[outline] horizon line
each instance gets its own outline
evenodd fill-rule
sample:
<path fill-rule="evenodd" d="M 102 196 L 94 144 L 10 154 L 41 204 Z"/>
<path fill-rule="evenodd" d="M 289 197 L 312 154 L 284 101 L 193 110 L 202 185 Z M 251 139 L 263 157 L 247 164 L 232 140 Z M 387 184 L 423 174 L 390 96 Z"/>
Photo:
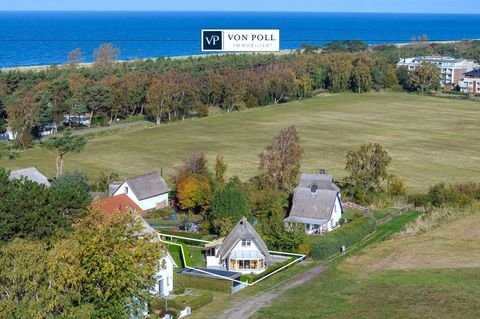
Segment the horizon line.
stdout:
<path fill-rule="evenodd" d="M 13 12 L 17 13 L 28 12 L 37 12 L 68 13 L 77 13 L 88 12 L 92 13 L 96 12 L 111 13 L 129 12 L 146 13 L 160 13 L 158 12 L 167 13 L 169 12 L 174 13 L 321 13 L 344 14 L 413 14 L 436 15 L 480 15 L 480 12 L 476 13 L 464 12 L 404 12 L 378 11 L 316 11 L 288 10 L 210 10 L 153 10 L 143 9 L 139 10 L 133 9 L 84 9 L 78 10 L 56 9 L 28 9 L 8 10 L 0 9 L 0 13 L 7 12 Z"/>

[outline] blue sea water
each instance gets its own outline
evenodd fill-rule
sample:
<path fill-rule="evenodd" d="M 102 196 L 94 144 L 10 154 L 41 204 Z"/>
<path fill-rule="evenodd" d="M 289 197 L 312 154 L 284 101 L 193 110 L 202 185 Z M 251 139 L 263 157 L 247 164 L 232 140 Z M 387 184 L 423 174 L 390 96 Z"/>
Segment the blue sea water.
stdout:
<path fill-rule="evenodd" d="M 281 49 L 296 49 L 303 43 L 322 44 L 335 40 L 362 40 L 371 44 L 408 42 L 413 36 L 425 34 L 432 40 L 480 39 L 480 15 L 408 14 L 352 13 L 301 13 L 201 12 L 0 12 L 0 67 L 8 67 L 59 64 L 66 62 L 68 52 L 76 48 L 81 48 L 85 53 L 87 62 L 92 60 L 92 52 L 100 43 L 111 42 L 121 49 L 120 59 L 148 58 L 164 56 L 200 55 L 200 30 L 204 28 L 279 28 L 281 33 Z"/>

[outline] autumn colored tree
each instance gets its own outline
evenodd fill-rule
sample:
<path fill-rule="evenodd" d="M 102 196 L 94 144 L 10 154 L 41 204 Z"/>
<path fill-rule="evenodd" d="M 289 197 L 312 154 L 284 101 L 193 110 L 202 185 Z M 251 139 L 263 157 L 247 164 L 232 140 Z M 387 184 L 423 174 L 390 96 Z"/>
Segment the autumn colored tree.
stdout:
<path fill-rule="evenodd" d="M 83 62 L 85 58 L 84 55 L 84 54 L 80 48 L 76 48 L 68 53 L 68 60 L 67 64 L 71 67 L 75 67 L 78 66 L 79 63 Z"/>
<path fill-rule="evenodd" d="M 113 62 L 117 59 L 120 53 L 120 49 L 116 48 L 112 43 L 102 43 L 99 47 L 94 50 L 93 56 L 95 60 L 95 65 L 102 68 L 109 68 L 111 67 Z"/>
<path fill-rule="evenodd" d="M 420 67 L 416 68 L 410 75 L 410 82 L 412 87 L 419 91 L 423 94 L 428 91 L 435 90 L 439 90 L 440 86 L 441 73 L 439 68 L 435 64 L 429 63 L 423 63 Z"/>
<path fill-rule="evenodd" d="M 210 181 L 206 176 L 198 174 L 189 174 L 181 180 L 177 185 L 177 195 L 179 202 L 181 208 L 185 210 L 192 211 L 198 211 L 204 213 L 206 209 L 209 205 L 211 199 L 212 191 Z"/>
<path fill-rule="evenodd" d="M 330 88 L 331 91 L 336 92 L 341 92 L 346 91 L 349 87 L 353 67 L 352 62 L 352 56 L 348 54 L 332 54 L 330 57 L 330 68 L 328 76 Z"/>
<path fill-rule="evenodd" d="M 398 90 L 399 84 L 399 83 L 395 69 L 391 64 L 387 64 L 385 75 L 385 87 L 389 89 Z"/>
<path fill-rule="evenodd" d="M 370 91 L 372 79 L 371 74 L 371 67 L 368 60 L 364 57 L 357 60 L 352 71 L 351 86 L 353 91 L 360 93 Z"/>
<path fill-rule="evenodd" d="M 64 156 L 70 153 L 78 153 L 82 151 L 86 145 L 87 141 L 84 137 L 78 136 L 73 136 L 71 130 L 66 130 L 61 137 L 56 136 L 46 140 L 42 144 L 45 148 L 56 153 L 56 176 L 57 178 L 62 174 L 63 170 L 64 160 Z"/>
<path fill-rule="evenodd" d="M 222 104 L 225 111 L 230 112 L 236 109 L 242 109 L 245 105 L 244 98 L 246 94 L 246 82 L 239 76 L 238 72 L 230 69 L 228 69 L 223 76 L 223 102 Z"/>
<path fill-rule="evenodd" d="M 304 151 L 300 144 L 300 139 L 295 127 L 291 126 L 281 130 L 279 134 L 274 138 L 273 143 L 268 146 L 259 156 L 260 161 L 259 170 L 261 183 L 263 187 L 289 191 L 293 189 L 297 181 L 300 170 L 300 164 Z"/>
<path fill-rule="evenodd" d="M 276 104 L 281 102 L 286 99 L 289 95 L 293 93 L 295 84 L 295 75 L 293 71 L 289 66 L 277 64 L 273 64 L 267 72 L 266 76 L 266 80 L 268 84 L 268 93 L 272 102 Z"/>
<path fill-rule="evenodd" d="M 146 94 L 146 113 L 155 118 L 157 125 L 160 125 L 162 117 L 170 111 L 172 107 L 172 103 L 173 85 L 167 79 L 163 78 L 154 78 Z"/>

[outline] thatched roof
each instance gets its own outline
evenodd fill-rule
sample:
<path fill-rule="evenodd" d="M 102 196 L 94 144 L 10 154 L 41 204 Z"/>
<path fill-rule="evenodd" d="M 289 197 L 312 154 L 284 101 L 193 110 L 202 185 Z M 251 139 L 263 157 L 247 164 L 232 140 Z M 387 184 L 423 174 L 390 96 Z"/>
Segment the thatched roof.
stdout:
<path fill-rule="evenodd" d="M 50 187 L 50 183 L 47 178 L 47 177 L 42 174 L 38 169 L 34 167 L 33 167 L 22 169 L 11 171 L 9 177 L 11 180 L 16 179 L 23 177 L 27 178 L 27 179 L 37 183 L 45 186 Z"/>
<path fill-rule="evenodd" d="M 264 256 L 267 263 L 270 263 L 271 257 L 269 252 L 267 246 L 263 240 L 258 234 L 255 229 L 248 221 L 244 216 L 234 227 L 231 231 L 225 238 L 217 254 L 217 255 L 222 263 L 229 255 L 235 246 L 242 240 L 249 240 L 253 242 Z"/>
<path fill-rule="evenodd" d="M 293 220 L 294 217 L 309 218 L 320 220 L 330 220 L 334 205 L 340 189 L 333 181 L 332 176 L 321 174 L 302 174 L 300 184 L 295 188 L 292 206 L 289 216 L 289 220 Z"/>
<path fill-rule="evenodd" d="M 169 189 L 165 181 L 162 177 L 158 172 L 152 172 L 147 174 L 139 176 L 129 178 L 124 181 L 128 183 L 130 188 L 139 200 L 143 200 L 148 198 L 153 197 L 169 192 Z"/>

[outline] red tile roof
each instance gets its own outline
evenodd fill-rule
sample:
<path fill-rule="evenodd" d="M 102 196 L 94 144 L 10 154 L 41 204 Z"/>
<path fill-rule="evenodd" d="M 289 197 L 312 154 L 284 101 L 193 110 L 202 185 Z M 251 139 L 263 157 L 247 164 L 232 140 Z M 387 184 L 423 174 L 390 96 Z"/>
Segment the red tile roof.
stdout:
<path fill-rule="evenodd" d="M 144 216 L 144 211 L 132 200 L 125 194 L 114 196 L 108 197 L 101 199 L 97 199 L 92 202 L 90 206 L 93 208 L 97 208 L 105 212 L 112 214 L 115 212 L 127 212 L 132 210 L 141 216 Z"/>

